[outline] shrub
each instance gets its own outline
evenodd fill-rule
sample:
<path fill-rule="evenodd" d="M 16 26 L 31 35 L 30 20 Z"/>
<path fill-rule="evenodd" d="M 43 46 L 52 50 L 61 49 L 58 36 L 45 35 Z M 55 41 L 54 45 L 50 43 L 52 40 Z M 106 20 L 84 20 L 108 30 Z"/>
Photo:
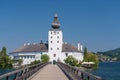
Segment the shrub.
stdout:
<path fill-rule="evenodd" d="M 42 55 L 41 58 L 41 62 L 49 62 L 49 56 L 45 54 L 46 55 Z"/>

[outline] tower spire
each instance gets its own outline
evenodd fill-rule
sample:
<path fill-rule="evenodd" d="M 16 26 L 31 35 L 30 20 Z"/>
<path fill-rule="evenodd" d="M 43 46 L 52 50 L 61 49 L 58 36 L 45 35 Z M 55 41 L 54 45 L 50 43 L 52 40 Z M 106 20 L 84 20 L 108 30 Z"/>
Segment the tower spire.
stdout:
<path fill-rule="evenodd" d="M 55 29 L 59 29 L 60 25 L 59 20 L 58 22 L 58 17 L 57 13 L 55 13 L 54 18 L 54 20 L 52 24 L 52 28 Z"/>

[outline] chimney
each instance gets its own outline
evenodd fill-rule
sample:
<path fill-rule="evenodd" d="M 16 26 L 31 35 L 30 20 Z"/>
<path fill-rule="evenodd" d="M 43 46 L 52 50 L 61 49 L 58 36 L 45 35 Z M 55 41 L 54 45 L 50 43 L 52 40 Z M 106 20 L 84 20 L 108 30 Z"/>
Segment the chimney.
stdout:
<path fill-rule="evenodd" d="M 24 46 L 28 45 L 26 44 L 28 43 L 24 43 Z"/>
<path fill-rule="evenodd" d="M 34 45 L 36 45 L 35 41 L 33 44 Z"/>
<path fill-rule="evenodd" d="M 30 43 L 27 43 L 27 45 L 30 45 Z"/>

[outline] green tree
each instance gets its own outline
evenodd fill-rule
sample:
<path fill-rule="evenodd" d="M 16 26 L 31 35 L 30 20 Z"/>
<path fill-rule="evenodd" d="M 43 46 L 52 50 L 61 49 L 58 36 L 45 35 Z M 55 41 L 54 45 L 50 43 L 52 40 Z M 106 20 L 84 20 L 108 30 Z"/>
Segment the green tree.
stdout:
<path fill-rule="evenodd" d="M 3 57 L 7 56 L 6 47 L 3 47 L 1 53 Z"/>
<path fill-rule="evenodd" d="M 64 60 L 66 64 L 68 64 L 72 66 L 77 66 L 78 61 L 72 56 L 69 56 Z"/>
<path fill-rule="evenodd" d="M 84 60 L 82 61 L 87 62 L 95 62 L 95 65 L 93 66 L 97 67 L 99 62 L 97 55 L 91 52 L 88 52 L 86 46 L 84 49 Z"/>
<path fill-rule="evenodd" d="M 97 55 L 91 52 L 86 52 L 88 53 L 84 56 L 86 56 L 84 60 L 84 62 L 95 62 L 94 67 L 97 67 L 99 63 L 99 61 Z"/>
<path fill-rule="evenodd" d="M 95 62 L 95 67 L 97 67 L 99 63 L 99 61 L 97 55 L 91 52 L 88 52 L 87 57 L 87 61 L 90 62 Z"/>
<path fill-rule="evenodd" d="M 6 47 L 3 47 L 0 53 L 0 68 L 8 68 L 12 67 L 12 62 L 8 55 L 7 54 Z"/>
<path fill-rule="evenodd" d="M 40 60 L 36 60 L 30 63 L 32 64 L 29 65 L 32 65 L 40 63 Z"/>
<path fill-rule="evenodd" d="M 49 56 L 46 54 L 45 54 L 41 56 L 41 62 L 49 62 Z"/>
<path fill-rule="evenodd" d="M 87 61 L 87 48 L 85 46 L 84 51 L 84 60 L 82 61 Z"/>

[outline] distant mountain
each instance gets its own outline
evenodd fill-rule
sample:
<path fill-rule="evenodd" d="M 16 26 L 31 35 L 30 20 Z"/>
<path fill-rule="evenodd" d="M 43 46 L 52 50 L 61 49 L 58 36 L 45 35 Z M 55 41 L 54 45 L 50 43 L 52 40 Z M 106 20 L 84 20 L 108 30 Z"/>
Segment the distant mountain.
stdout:
<path fill-rule="evenodd" d="M 117 60 L 120 60 L 120 48 L 116 48 L 118 49 L 109 50 L 104 52 L 97 52 L 98 56 L 99 55 L 107 56 L 113 59 L 114 57 L 114 59 L 117 58 Z"/>

